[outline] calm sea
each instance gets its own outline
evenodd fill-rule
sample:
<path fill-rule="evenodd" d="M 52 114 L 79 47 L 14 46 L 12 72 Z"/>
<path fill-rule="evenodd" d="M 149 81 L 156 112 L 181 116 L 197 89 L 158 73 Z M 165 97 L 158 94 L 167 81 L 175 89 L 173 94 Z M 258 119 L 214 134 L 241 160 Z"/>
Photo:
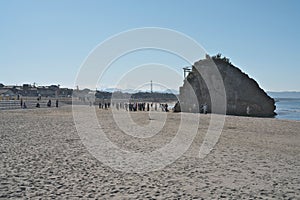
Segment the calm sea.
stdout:
<path fill-rule="evenodd" d="M 281 119 L 295 120 L 299 120 L 300 122 L 300 99 L 284 98 L 276 98 L 276 111 L 275 111 L 277 114 L 276 118 Z"/>

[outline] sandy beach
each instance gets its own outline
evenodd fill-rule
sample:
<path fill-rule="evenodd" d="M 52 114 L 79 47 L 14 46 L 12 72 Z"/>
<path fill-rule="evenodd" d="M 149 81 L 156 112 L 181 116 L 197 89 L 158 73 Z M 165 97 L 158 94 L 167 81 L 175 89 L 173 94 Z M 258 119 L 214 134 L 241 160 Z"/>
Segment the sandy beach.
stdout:
<path fill-rule="evenodd" d="M 0 112 L 0 156 L 0 199 L 51 199 L 77 199 L 81 198 L 104 199 L 243 199 L 300 199 L 300 122 L 265 118 L 257 118 L 226 116 L 225 124 L 221 136 L 211 152 L 203 159 L 198 157 L 200 147 L 207 129 L 211 115 L 201 115 L 198 132 L 192 144 L 186 153 L 174 162 L 168 165 L 164 169 L 146 173 L 126 173 L 115 170 L 104 164 L 91 155 L 82 142 L 76 130 L 70 105 L 57 108 L 10 110 Z M 100 123 L 108 138 L 114 143 L 127 151 L 140 152 L 152 151 L 167 143 L 175 136 L 180 120 L 180 114 L 169 112 L 165 124 L 160 133 L 150 138 L 137 138 L 124 134 L 114 122 L 110 110 L 97 110 L 97 115 Z M 149 116 L 147 112 L 136 112 L 130 114 L 134 122 L 141 125 L 149 123 Z M 190 113 L 188 115 L 199 115 Z"/>

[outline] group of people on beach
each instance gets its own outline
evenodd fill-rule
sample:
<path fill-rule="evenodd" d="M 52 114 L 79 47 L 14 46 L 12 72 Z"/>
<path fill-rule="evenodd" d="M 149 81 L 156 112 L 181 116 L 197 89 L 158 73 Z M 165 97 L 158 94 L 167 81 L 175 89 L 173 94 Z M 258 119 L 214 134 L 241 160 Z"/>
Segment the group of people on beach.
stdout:
<path fill-rule="evenodd" d="M 108 102 L 107 104 L 106 102 L 104 103 L 99 102 L 99 109 L 106 109 L 110 108 L 110 103 Z M 90 105 L 91 105 L 91 104 L 90 103 Z"/>
<path fill-rule="evenodd" d="M 107 109 L 111 107 L 111 105 L 117 109 L 117 110 L 124 109 L 127 111 L 148 111 L 153 110 L 157 111 L 158 110 L 158 106 L 157 103 L 153 103 L 137 102 L 121 102 L 103 103 L 99 102 L 99 109 Z M 167 112 L 169 111 L 167 102 L 164 104 L 159 104 L 159 108 L 160 107 L 162 111 Z"/>
<path fill-rule="evenodd" d="M 24 109 L 28 108 L 27 107 L 26 103 L 21 97 L 20 102 L 20 107 Z M 40 95 L 37 99 L 37 102 L 35 107 L 38 108 L 42 107 L 40 105 L 41 96 L 40 98 Z M 51 99 L 49 99 L 46 105 L 48 106 L 46 107 L 51 107 L 52 103 Z M 58 99 L 57 98 L 55 102 L 55 107 L 57 107 L 58 109 L 59 103 Z"/>
<path fill-rule="evenodd" d="M 52 103 L 50 98 L 47 103 L 47 107 L 51 107 Z M 58 99 L 56 99 L 55 106 L 56 107 L 58 108 Z"/>

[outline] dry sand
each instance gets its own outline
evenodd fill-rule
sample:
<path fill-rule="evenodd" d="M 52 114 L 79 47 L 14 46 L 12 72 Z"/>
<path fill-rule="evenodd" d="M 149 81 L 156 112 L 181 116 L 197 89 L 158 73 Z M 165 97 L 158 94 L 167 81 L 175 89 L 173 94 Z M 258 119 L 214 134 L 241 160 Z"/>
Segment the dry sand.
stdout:
<path fill-rule="evenodd" d="M 223 131 L 216 146 L 203 160 L 198 157 L 199 149 L 208 126 L 210 115 L 201 115 L 201 121 L 196 138 L 188 151 L 181 157 L 173 163 L 160 170 L 141 174 L 135 173 L 124 173 L 110 168 L 93 157 L 87 150 L 77 134 L 70 107 L 60 107 L 62 108 L 0 111 L 0 135 L 1 139 L 0 148 L 0 199 L 23 199 L 27 198 L 40 199 L 76 199 L 80 198 L 107 199 L 227 199 L 300 199 L 300 122 L 271 119 L 254 118 L 227 116 Z M 111 112 L 107 110 L 97 110 L 99 121 L 109 138 L 123 149 L 136 152 L 151 151 L 169 142 L 176 133 L 180 118 L 178 113 L 168 113 L 166 124 L 159 134 L 147 139 L 136 138 L 123 134 L 112 120 Z M 141 112 L 131 113 L 132 118 L 138 124 L 148 123 L 149 117 L 147 113 Z"/>

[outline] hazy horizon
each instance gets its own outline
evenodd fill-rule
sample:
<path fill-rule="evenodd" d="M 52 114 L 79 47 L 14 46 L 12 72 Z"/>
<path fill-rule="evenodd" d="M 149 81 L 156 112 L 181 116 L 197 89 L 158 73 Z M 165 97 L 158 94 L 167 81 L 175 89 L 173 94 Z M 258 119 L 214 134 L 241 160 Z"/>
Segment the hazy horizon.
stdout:
<path fill-rule="evenodd" d="M 92 91 L 102 91 L 109 92 L 114 91 L 129 92 L 151 92 L 150 82 L 144 87 L 139 89 L 133 88 L 128 88 L 124 89 L 115 87 L 97 88 L 81 88 L 79 87 L 80 90 L 88 89 Z M 289 90 L 283 91 L 269 91 L 265 90 L 265 92 L 266 92 L 270 95 L 269 93 L 282 94 L 287 93 L 291 94 L 295 93 L 296 95 L 300 95 L 300 91 L 287 91 Z M 153 87 L 152 91 L 155 92 L 165 92 L 170 91 L 175 92 L 179 94 L 179 88 L 177 89 L 158 89 L 155 87 Z M 30 83 L 14 84 L 7 84 L 1 83 L 4 84 L 6 86 L 21 86 L 24 84 L 29 84 L 34 85 Z M 59 85 L 60 88 L 63 88 L 76 89 L 76 87 L 71 87 Z M 36 87 L 43 86 L 58 85 L 56 84 L 48 84 L 44 85 L 36 85 Z M 300 99 L 300 96 L 299 97 Z"/>

